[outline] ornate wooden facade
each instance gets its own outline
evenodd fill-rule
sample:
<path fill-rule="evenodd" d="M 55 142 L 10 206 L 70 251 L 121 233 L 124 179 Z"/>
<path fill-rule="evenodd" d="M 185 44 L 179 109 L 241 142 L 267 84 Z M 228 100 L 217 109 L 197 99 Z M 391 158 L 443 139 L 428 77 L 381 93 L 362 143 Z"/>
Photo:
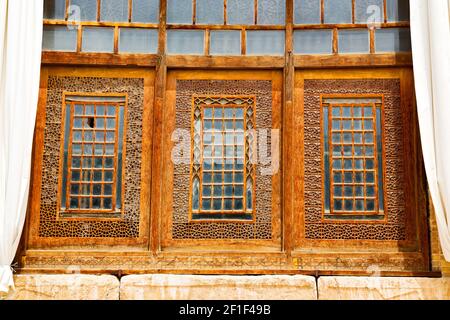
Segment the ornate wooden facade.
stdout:
<path fill-rule="evenodd" d="M 421 157 L 413 85 L 411 52 L 377 52 L 376 34 L 385 28 L 408 28 L 409 22 L 389 20 L 387 0 L 379 1 L 384 11 L 377 26 L 360 20 L 357 1 L 352 0 L 350 23 L 327 22 L 324 0 L 320 0 L 319 23 L 298 23 L 295 9 L 300 1 L 285 0 L 285 24 L 258 24 L 259 1 L 254 1 L 254 23 L 231 24 L 225 0 L 223 23 L 199 23 L 195 0 L 192 21 L 188 23 L 168 23 L 167 0 L 160 0 L 158 23 L 134 22 L 131 0 L 125 22 L 102 22 L 100 5 L 94 21 L 70 22 L 68 10 L 62 18 L 44 20 L 46 26 L 76 26 L 77 38 L 74 52 L 43 51 L 40 97 L 38 109 L 29 210 L 20 259 L 21 267 L 27 271 L 65 272 L 75 267 L 84 272 L 139 273 L 149 272 L 266 274 L 271 273 L 313 273 L 372 274 L 375 270 L 383 274 L 417 274 L 430 271 L 428 236 L 426 184 Z M 119 179 L 108 178 L 106 164 L 75 167 L 68 173 L 89 171 L 91 188 L 70 190 L 70 177 L 64 178 L 64 163 L 73 159 L 65 155 L 65 120 L 75 121 L 73 113 L 65 118 L 64 109 L 82 105 L 85 113 L 92 100 L 78 97 L 122 97 L 116 106 L 123 105 L 123 128 L 116 121 L 114 127 L 123 134 L 123 144 L 110 144 L 116 161 L 112 170 Z M 121 53 L 120 48 L 120 29 L 133 27 L 158 31 L 155 53 Z M 171 54 L 167 44 L 169 30 L 204 30 L 203 51 L 198 54 Z M 296 32 L 303 30 L 330 30 L 330 54 L 300 54 L 294 42 Z M 283 31 L 284 53 L 280 55 L 251 54 L 248 31 Z M 83 52 L 83 29 L 90 27 L 111 27 L 113 31 L 112 53 Z M 236 29 L 240 35 L 240 51 L 237 55 L 212 54 L 211 32 Z M 346 54 L 339 49 L 340 31 L 367 29 L 367 52 Z M 107 178 L 121 193 L 121 207 L 113 212 L 98 210 L 109 191 L 94 191 Z M 61 208 L 61 195 L 64 188 L 67 201 L 72 197 L 83 198 L 84 191 L 90 201 L 84 214 L 78 205 L 68 212 Z M 82 148 L 99 145 L 99 154 L 105 159 L 107 140 L 102 143 L 83 139 Z M 93 114 L 84 116 L 86 125 L 95 131 L 98 123 Z M 264 143 L 267 160 L 251 160 L 260 155 Z M 228 148 L 235 153 L 230 164 L 225 160 Z M 217 136 L 228 132 L 228 126 L 241 134 Z M 95 148 L 82 157 L 96 159 Z M 97 181 L 94 174 L 98 171 L 104 174 Z"/>

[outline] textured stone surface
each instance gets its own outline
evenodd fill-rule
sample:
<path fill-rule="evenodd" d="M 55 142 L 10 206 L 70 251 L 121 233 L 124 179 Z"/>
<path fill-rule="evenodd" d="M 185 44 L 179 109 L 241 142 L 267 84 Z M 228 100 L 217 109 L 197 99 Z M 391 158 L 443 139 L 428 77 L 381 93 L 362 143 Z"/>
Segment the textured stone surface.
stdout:
<path fill-rule="evenodd" d="M 5 299 L 18 300 L 85 300 L 89 299 L 100 300 L 124 300 L 139 299 L 162 300 L 175 300 L 188 299 L 192 300 L 211 299 L 235 300 L 250 299 L 262 300 L 279 299 L 319 299 L 349 300 L 392 299 L 402 300 L 413 299 L 435 299 L 450 300 L 450 278 L 376 277 L 355 277 L 349 276 L 331 277 L 319 277 L 317 285 L 314 277 L 298 275 L 292 276 L 279 276 L 275 275 L 263 276 L 212 276 L 190 275 L 166 275 L 162 274 L 144 275 L 132 275 L 123 277 L 120 282 L 116 277 L 109 275 L 63 275 L 24 274 L 15 276 L 16 290 L 8 295 Z"/>
<path fill-rule="evenodd" d="M 118 300 L 120 283 L 116 277 L 111 275 L 102 275 L 98 276 L 94 275 L 45 275 L 41 274 L 31 275 L 23 274 L 14 277 L 16 290 L 9 293 L 6 299 L 11 300 Z"/>
<path fill-rule="evenodd" d="M 316 299 L 317 295 L 315 277 L 298 275 L 292 276 L 209 276 L 187 275 L 156 275 L 134 275 L 126 276 L 121 279 L 120 295 L 122 299 L 126 300 L 137 299 L 158 300 L 162 299 L 167 300 L 181 300 L 185 299 L 189 300 L 204 299 L 216 300 L 220 299 L 227 300 L 258 299 Z"/>
<path fill-rule="evenodd" d="M 320 277 L 318 280 L 318 298 L 324 300 L 410 300 L 408 299 L 432 300 L 436 299 L 443 300 L 450 300 L 450 278 L 425 278 L 403 277 Z"/>

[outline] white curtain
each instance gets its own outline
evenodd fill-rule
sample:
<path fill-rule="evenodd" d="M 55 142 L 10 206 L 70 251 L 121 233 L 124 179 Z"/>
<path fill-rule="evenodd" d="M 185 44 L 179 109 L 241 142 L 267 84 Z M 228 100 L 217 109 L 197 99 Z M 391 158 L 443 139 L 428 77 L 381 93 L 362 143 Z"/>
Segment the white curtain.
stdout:
<path fill-rule="evenodd" d="M 450 0 L 410 0 L 412 49 L 416 95 L 421 138 L 426 172 L 430 191 L 435 210 L 436 218 L 441 246 L 446 260 L 450 262 L 450 25 L 449 21 L 450 13 L 449 9 L 450 5 Z"/>
<path fill-rule="evenodd" d="M 11 267 L 21 236 L 26 213 L 30 176 L 32 146 L 39 87 L 42 34 L 43 0 L 0 0 L 0 292 L 6 292 L 14 286 Z"/>

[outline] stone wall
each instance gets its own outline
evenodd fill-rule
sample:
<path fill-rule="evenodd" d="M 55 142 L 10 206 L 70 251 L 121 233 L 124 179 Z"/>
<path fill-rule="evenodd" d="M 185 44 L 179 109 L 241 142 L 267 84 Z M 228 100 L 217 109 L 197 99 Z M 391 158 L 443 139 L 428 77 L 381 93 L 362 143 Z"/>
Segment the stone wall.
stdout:
<path fill-rule="evenodd" d="M 349 300 L 373 300 L 433 299 L 450 300 L 450 278 L 380 277 L 328 276 L 316 278 L 312 276 L 296 275 L 236 276 L 169 275 L 165 274 L 131 275 L 122 277 L 121 280 L 111 275 L 91 275 L 71 274 L 63 275 L 21 274 L 15 276 L 16 290 L 3 297 L 10 300 L 49 300 L 53 299 L 82 300 L 88 299 L 101 300 L 134 300 L 138 299 L 159 300 L 196 300 L 200 299 L 219 300 L 269 300 L 273 299 L 288 300 L 326 300 L 330 299 Z"/>

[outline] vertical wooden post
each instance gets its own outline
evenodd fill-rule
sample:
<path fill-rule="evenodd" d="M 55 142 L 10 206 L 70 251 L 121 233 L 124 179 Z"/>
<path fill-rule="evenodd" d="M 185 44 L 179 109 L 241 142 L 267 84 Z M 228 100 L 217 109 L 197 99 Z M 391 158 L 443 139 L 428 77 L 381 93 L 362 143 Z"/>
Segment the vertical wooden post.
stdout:
<path fill-rule="evenodd" d="M 97 22 L 100 21 L 101 11 L 101 0 L 97 0 L 97 7 L 96 20 Z"/>
<path fill-rule="evenodd" d="M 370 42 L 370 52 L 371 54 L 375 53 L 375 27 L 371 27 L 369 30 Z"/>
<path fill-rule="evenodd" d="M 131 22 L 132 16 L 132 0 L 129 0 L 128 3 L 128 22 Z"/>
<path fill-rule="evenodd" d="M 357 22 L 355 22 L 356 20 L 356 5 L 355 0 L 352 0 L 352 22 L 353 24 Z"/>
<path fill-rule="evenodd" d="M 151 202 L 150 206 L 151 210 L 150 218 L 151 224 L 150 233 L 150 251 L 155 255 L 160 249 L 160 220 L 162 197 L 162 178 L 163 152 L 162 148 L 163 118 L 163 113 L 165 101 L 166 81 L 167 74 L 166 57 L 166 0 L 161 0 L 160 3 L 158 45 L 158 57 L 155 75 L 154 101 L 153 106 L 153 130 L 154 142 L 152 152 L 152 184 Z"/>
<path fill-rule="evenodd" d="M 114 47 L 113 52 L 116 54 L 118 54 L 118 50 L 119 34 L 119 28 L 120 27 L 116 26 L 114 28 Z"/>
<path fill-rule="evenodd" d="M 295 152 L 295 148 L 292 144 L 293 138 L 292 126 L 293 114 L 294 69 L 293 56 L 293 0 L 286 0 L 286 18 L 285 51 L 284 86 L 283 112 L 282 143 L 282 200 L 283 206 L 282 210 L 283 214 L 283 249 L 290 259 L 293 244 L 293 205 L 293 177 L 291 172 L 292 168 L 292 152 Z"/>
<path fill-rule="evenodd" d="M 332 50 L 333 54 L 338 54 L 338 46 L 339 48 L 338 39 L 338 30 L 337 28 L 333 28 L 333 37 Z"/>

